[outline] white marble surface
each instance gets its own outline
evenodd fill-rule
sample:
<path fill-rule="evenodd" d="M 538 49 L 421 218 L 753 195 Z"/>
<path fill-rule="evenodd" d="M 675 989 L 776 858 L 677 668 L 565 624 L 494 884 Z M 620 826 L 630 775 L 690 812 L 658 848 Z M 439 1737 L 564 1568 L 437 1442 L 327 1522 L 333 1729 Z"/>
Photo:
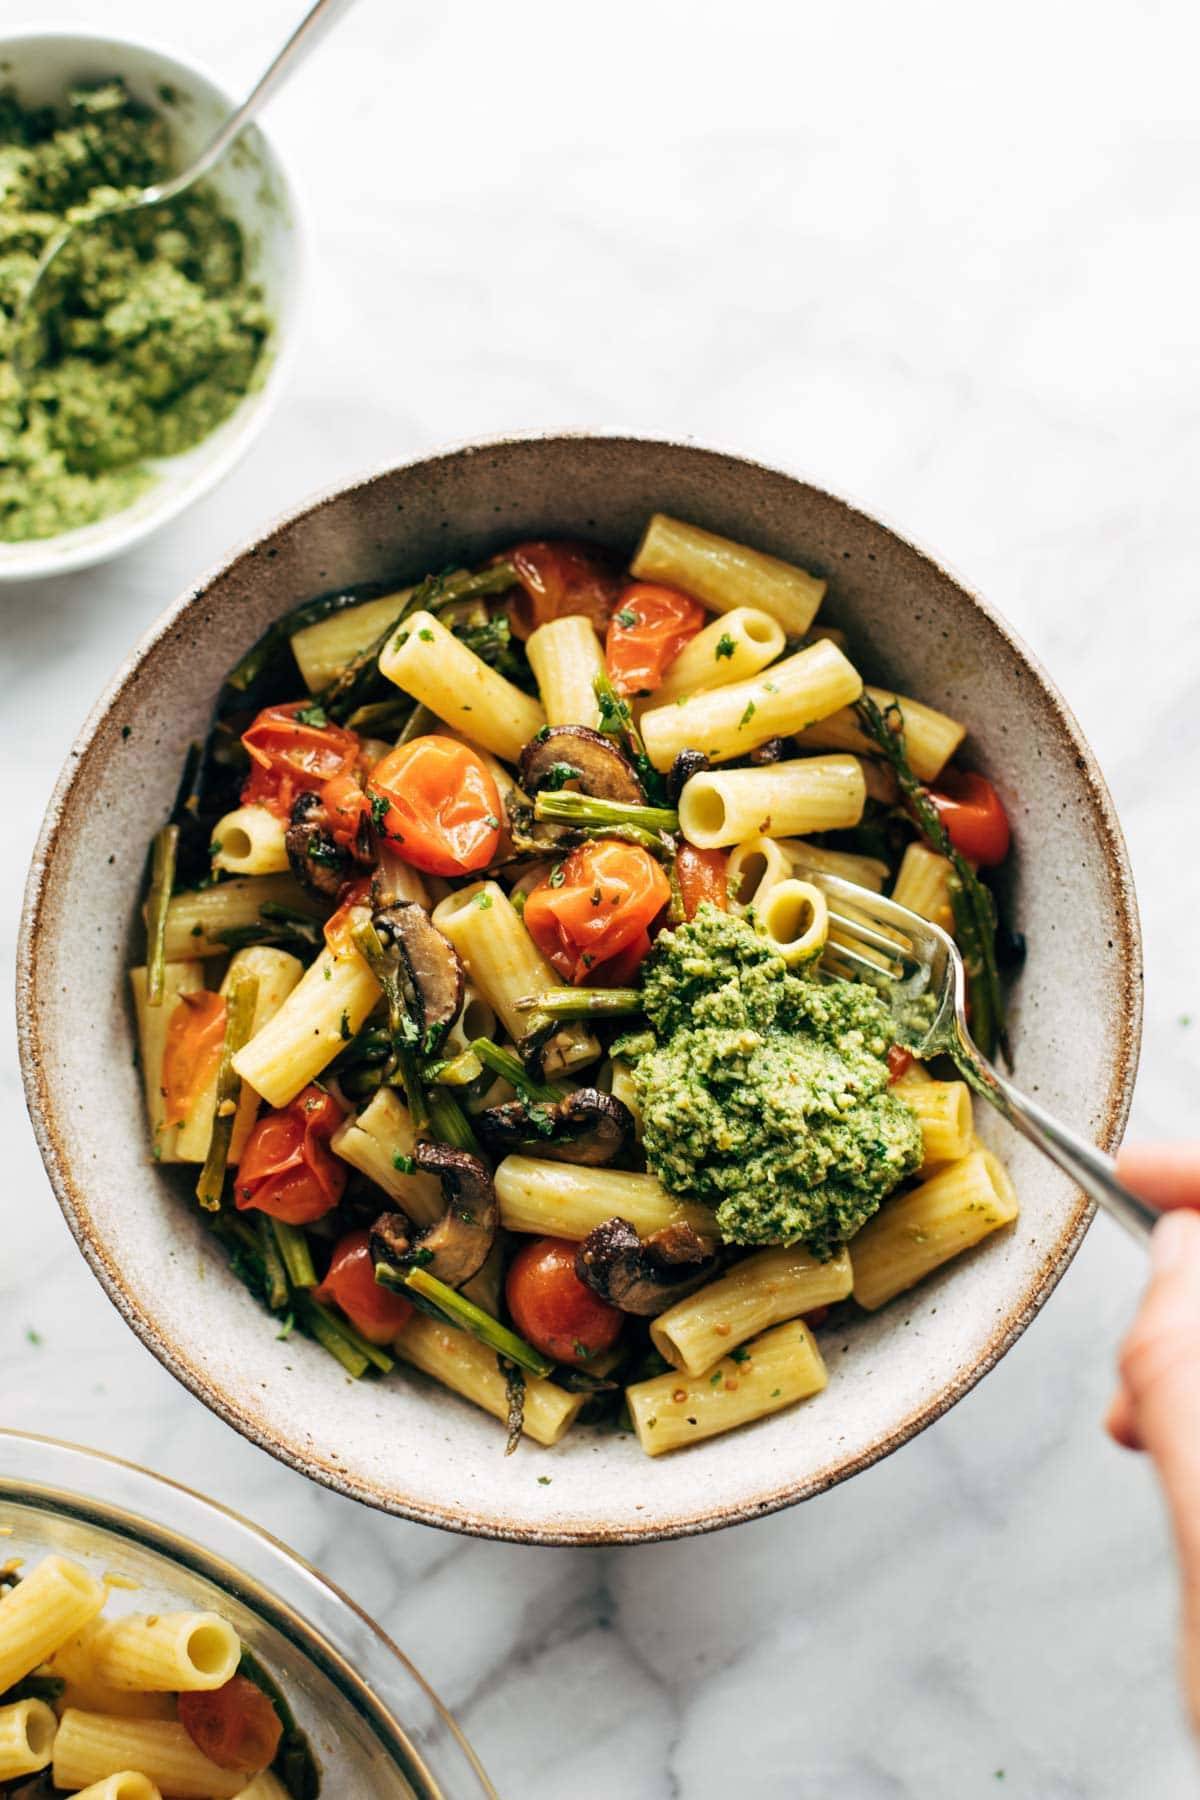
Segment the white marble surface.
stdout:
<path fill-rule="evenodd" d="M 317 251 L 307 349 L 285 406 L 233 480 L 135 555 L 106 570 L 0 594 L 4 961 L 12 963 L 21 880 L 46 795 L 79 721 L 125 650 L 177 591 L 280 508 L 355 469 L 505 428 L 615 426 L 693 436 L 795 466 L 904 525 L 1003 607 L 1057 676 L 1096 747 L 1126 824 L 1148 935 L 1147 1043 L 1134 1123 L 1143 1134 L 1194 1131 L 1200 1069 L 1193 832 L 1200 773 L 1200 610 L 1195 603 L 1197 56 L 1200 28 L 1187 4 L 1010 5 L 1001 11 L 877 0 L 834 7 L 487 4 L 362 0 L 271 118 L 313 212 Z M 538 1551 L 460 1541 L 359 1510 L 273 1464 L 186 1397 L 117 1320 L 72 1245 L 37 1162 L 7 1026 L 0 1075 L 6 1147 L 0 1239 L 0 1389 L 3 1421 L 104 1446 L 207 1490 L 282 1534 L 377 1613 L 456 1709 L 507 1800 L 848 1796 L 848 1800 L 1168 1800 L 1196 1792 L 1196 1767 L 1173 1688 L 1173 1572 L 1150 1473 L 1099 1433 L 1115 1345 L 1139 1292 L 1141 1255 L 1101 1221 L 1041 1319 L 980 1390 L 886 1464 L 804 1509 L 705 1540 L 613 1553 Z M 246 82 L 301 0 L 78 4 L 81 24 L 148 36 Z"/>

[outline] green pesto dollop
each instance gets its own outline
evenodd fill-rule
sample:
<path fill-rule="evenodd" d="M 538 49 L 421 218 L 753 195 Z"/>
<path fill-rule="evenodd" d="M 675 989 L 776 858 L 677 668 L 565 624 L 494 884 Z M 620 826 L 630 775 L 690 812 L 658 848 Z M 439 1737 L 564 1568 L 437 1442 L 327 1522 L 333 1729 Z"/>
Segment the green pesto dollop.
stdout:
<path fill-rule="evenodd" d="M 647 1164 L 669 1191 L 714 1204 L 724 1239 L 737 1244 L 803 1243 L 819 1256 L 829 1256 L 874 1214 L 887 1194 L 921 1163 L 921 1132 L 913 1112 L 888 1087 L 887 1051 L 894 1038 L 889 1008 L 869 987 L 853 982 L 822 983 L 796 977 L 747 920 L 704 905 L 691 923 L 661 934 L 644 967 L 644 1006 L 652 1029 L 615 1047 L 634 1061 Z"/>
<path fill-rule="evenodd" d="M 135 104 L 118 81 L 73 90 L 62 109 L 24 107 L 12 92 L 0 93 L 0 541 L 45 538 L 89 524 L 129 504 L 155 479 L 147 460 L 190 450 L 230 415 L 260 374 L 270 327 L 259 292 L 246 278 L 241 230 L 208 189 L 83 232 L 54 265 L 43 355 L 23 388 L 11 362 L 14 317 L 45 245 L 64 225 L 162 178 L 174 166 L 166 121 Z"/>

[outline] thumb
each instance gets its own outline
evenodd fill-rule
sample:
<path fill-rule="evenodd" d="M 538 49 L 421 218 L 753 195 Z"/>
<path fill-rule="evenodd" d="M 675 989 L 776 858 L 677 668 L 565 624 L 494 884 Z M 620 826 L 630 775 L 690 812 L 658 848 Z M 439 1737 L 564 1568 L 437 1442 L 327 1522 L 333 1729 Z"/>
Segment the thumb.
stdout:
<path fill-rule="evenodd" d="M 1121 1373 L 1137 1437 L 1157 1466 L 1169 1508 L 1184 1579 L 1185 1640 L 1190 1657 L 1200 1656 L 1200 1214 L 1182 1210 L 1166 1214 L 1155 1228 L 1151 1241 L 1151 1280 L 1137 1318 L 1121 1351 Z"/>

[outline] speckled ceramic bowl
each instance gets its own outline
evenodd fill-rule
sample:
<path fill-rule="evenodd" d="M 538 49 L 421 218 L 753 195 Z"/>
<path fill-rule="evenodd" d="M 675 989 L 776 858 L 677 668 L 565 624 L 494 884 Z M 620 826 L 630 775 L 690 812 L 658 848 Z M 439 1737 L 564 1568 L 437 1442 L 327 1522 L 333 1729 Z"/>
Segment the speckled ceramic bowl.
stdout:
<path fill-rule="evenodd" d="M 1121 834 L 1099 770 L 1064 701 L 1000 619 L 934 562 L 886 527 L 814 486 L 742 459 L 685 445 L 622 438 L 564 437 L 493 443 L 431 457 L 343 488 L 278 524 L 171 607 L 129 659 L 81 732 L 51 804 L 29 880 L 17 990 L 24 1071 L 35 1128 L 53 1185 L 82 1250 L 124 1318 L 168 1368 L 235 1428 L 306 1474 L 378 1507 L 455 1530 L 543 1543 L 612 1543 L 684 1534 L 749 1519 L 825 1490 L 901 1445 L 960 1398 L 1014 1342 L 1048 1296 L 1078 1246 L 1091 1215 L 1081 1194 L 1019 1138 L 1003 1143 L 1024 1203 L 1020 1222 L 876 1316 L 853 1320 L 832 1346 L 833 1378 L 822 1396 L 783 1415 L 651 1463 L 630 1438 L 576 1430 L 553 1452 L 526 1446 L 506 1460 L 494 1421 L 409 1373 L 349 1386 L 317 1348 L 293 1339 L 286 1346 L 210 1247 L 167 1179 L 147 1163 L 139 1079 L 132 1063 L 123 971 L 133 955 L 146 838 L 169 808 L 186 742 L 204 731 L 212 696 L 229 665 L 289 605 L 323 589 L 474 560 L 522 535 L 587 535 L 630 550 L 649 511 L 660 507 L 814 568 L 830 577 L 829 616 L 848 627 L 866 670 L 971 722 L 970 753 L 997 781 L 1012 812 L 1016 842 L 1008 900 L 1030 946 L 1012 1015 L 1020 1079 L 1106 1149 L 1118 1142 L 1130 1098 L 1140 1033 L 1140 945 L 1135 903 Z"/>

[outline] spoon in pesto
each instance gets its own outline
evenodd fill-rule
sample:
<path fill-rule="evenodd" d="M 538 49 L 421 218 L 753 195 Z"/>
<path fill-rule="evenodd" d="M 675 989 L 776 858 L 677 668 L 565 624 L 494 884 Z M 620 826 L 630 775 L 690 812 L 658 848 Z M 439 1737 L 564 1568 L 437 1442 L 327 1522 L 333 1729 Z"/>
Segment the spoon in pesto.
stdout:
<path fill-rule="evenodd" d="M 249 123 L 316 45 L 327 30 L 354 0 L 317 0 L 266 69 L 245 101 L 223 121 L 197 157 L 180 173 L 138 191 L 114 203 L 87 210 L 51 238 L 43 250 L 30 285 L 13 316 L 12 365 L 20 383 L 25 386 L 46 351 L 45 313 L 53 297 L 54 283 L 47 279 L 66 246 L 97 224 L 176 199 L 205 177 L 217 164 Z"/>

